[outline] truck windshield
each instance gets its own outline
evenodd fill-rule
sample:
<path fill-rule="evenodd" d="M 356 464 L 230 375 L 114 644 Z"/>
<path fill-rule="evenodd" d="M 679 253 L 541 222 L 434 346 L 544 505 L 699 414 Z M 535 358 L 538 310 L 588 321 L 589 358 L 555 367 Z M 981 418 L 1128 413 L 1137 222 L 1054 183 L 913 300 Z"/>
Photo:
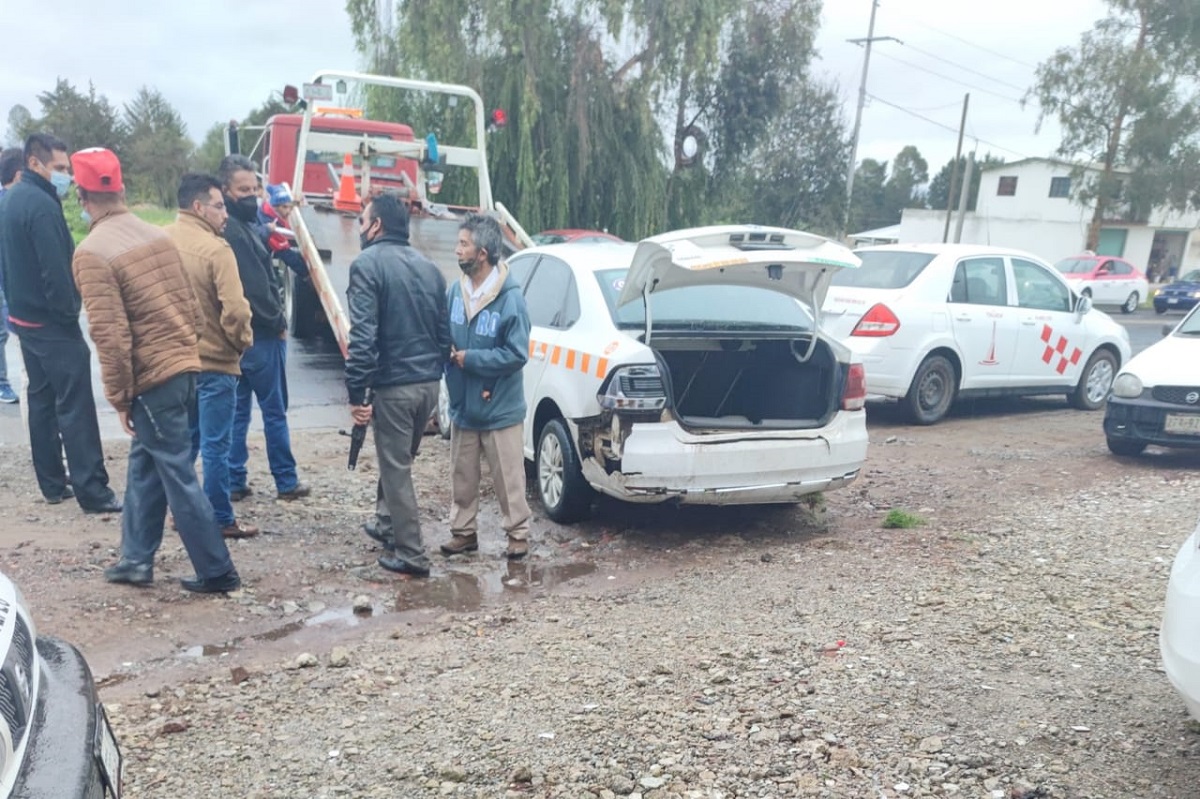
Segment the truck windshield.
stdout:
<path fill-rule="evenodd" d="M 857 269 L 843 269 L 834 273 L 831 282 L 833 286 L 879 289 L 898 289 L 909 285 L 934 258 L 934 255 L 925 253 L 893 250 L 857 251 L 855 253 L 861 260 L 861 267 Z"/>
<path fill-rule="evenodd" d="M 809 331 L 813 329 L 812 316 L 799 301 L 787 295 L 758 287 L 714 285 L 697 285 L 655 292 L 650 297 L 654 329 L 692 329 Z M 616 304 L 624 286 L 627 269 L 621 268 L 595 272 L 614 323 L 621 328 L 640 328 L 645 326 L 645 314 L 642 302 L 634 302 L 618 308 Z"/>

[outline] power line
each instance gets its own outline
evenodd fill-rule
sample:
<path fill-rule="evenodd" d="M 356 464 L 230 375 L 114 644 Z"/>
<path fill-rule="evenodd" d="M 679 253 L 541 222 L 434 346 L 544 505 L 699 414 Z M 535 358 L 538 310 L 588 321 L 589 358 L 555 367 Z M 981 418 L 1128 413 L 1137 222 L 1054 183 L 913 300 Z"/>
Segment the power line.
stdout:
<path fill-rule="evenodd" d="M 879 55 L 917 70 L 965 87 L 1020 105 L 1021 100 L 957 79 L 883 52 L 878 52 Z"/>
<path fill-rule="evenodd" d="M 905 47 L 928 57 L 964 71 L 978 76 L 1015 90 L 1024 93 L 1027 89 L 993 77 L 983 72 L 979 71 L 926 51 L 912 45 L 905 43 Z"/>
<path fill-rule="evenodd" d="M 956 40 L 969 46 L 990 54 L 1007 60 L 1030 69 L 1037 69 L 1037 67 L 1007 54 L 996 51 L 970 41 L 957 35 L 926 24 L 916 19 L 908 18 L 908 21 L 928 30 Z"/>
<path fill-rule="evenodd" d="M 905 107 L 890 102 L 872 94 L 868 94 L 871 100 L 902 112 L 957 135 L 958 129 L 925 116 Z M 1022 158 L 1028 158 L 1029 156 L 1014 150 L 980 138 L 972 136 L 977 145 L 982 144 L 1007 152 Z"/>

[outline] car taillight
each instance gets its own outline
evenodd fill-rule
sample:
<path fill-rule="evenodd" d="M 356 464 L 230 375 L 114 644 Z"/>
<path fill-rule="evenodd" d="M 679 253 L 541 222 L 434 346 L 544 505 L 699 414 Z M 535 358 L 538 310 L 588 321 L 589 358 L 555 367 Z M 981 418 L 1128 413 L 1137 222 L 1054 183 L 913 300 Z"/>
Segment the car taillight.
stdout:
<path fill-rule="evenodd" d="M 852 363 L 849 367 L 841 402 L 841 409 L 851 411 L 864 409 L 866 394 L 865 369 L 861 363 Z"/>
<path fill-rule="evenodd" d="M 597 397 L 601 407 L 617 411 L 660 411 L 665 405 L 665 389 L 662 377 L 657 365 L 632 365 L 619 367 L 609 376 Z"/>
<path fill-rule="evenodd" d="M 883 337 L 890 336 L 897 332 L 900 326 L 900 321 L 892 311 L 885 305 L 881 303 L 873 306 L 866 312 L 856 325 L 851 334 L 852 336 L 867 337 Z"/>

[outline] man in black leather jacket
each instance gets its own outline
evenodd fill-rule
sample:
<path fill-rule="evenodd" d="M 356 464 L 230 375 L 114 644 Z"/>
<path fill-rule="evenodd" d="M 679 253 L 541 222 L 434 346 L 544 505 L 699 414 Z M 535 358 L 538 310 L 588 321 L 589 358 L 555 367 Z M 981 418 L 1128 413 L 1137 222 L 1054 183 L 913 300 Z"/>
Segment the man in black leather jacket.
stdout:
<path fill-rule="evenodd" d="M 418 506 L 410 468 L 438 396 L 438 387 L 450 349 L 449 319 L 445 280 L 436 265 L 409 244 L 408 208 L 394 195 L 384 193 L 370 202 L 359 217 L 362 252 L 351 265 L 347 298 L 351 325 L 346 380 L 352 415 L 357 425 L 373 421 L 380 474 L 375 527 L 366 531 L 389 550 L 378 560 L 381 567 L 398 573 L 424 577 L 429 575 L 429 561 L 422 540 Z M 372 405 L 364 404 L 368 388 L 373 394 Z"/>

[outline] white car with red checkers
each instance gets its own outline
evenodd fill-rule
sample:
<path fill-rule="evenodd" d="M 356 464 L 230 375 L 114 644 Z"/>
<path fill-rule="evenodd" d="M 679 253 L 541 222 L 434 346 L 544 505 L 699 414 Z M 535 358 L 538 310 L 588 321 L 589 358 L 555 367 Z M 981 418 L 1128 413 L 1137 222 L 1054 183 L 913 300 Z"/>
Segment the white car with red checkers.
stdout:
<path fill-rule="evenodd" d="M 956 399 L 987 396 L 1064 394 L 1077 409 L 1096 410 L 1103 406 L 1117 371 L 1132 355 L 1127 331 L 1109 316 L 1092 308 L 1091 298 L 1077 296 L 1054 268 L 1029 253 L 990 246 L 943 244 L 895 244 L 856 250 L 863 266 L 834 275 L 822 309 L 822 324 L 864 363 L 869 397 L 899 399 L 913 422 L 930 425 L 944 417 Z"/>
<path fill-rule="evenodd" d="M 819 305 L 832 274 L 859 264 L 848 249 L 822 238 L 797 231 L 753 226 L 727 226 L 678 231 L 631 244 L 550 245 L 523 250 L 508 259 L 513 278 L 522 286 L 532 323 L 529 361 L 523 371 L 528 408 L 525 423 L 525 455 L 535 466 L 537 491 L 550 519 L 569 522 L 587 513 L 596 491 L 628 501 L 722 504 L 794 502 L 811 493 L 847 485 L 858 476 L 867 452 L 864 375 L 846 348 L 820 331 Z"/>

